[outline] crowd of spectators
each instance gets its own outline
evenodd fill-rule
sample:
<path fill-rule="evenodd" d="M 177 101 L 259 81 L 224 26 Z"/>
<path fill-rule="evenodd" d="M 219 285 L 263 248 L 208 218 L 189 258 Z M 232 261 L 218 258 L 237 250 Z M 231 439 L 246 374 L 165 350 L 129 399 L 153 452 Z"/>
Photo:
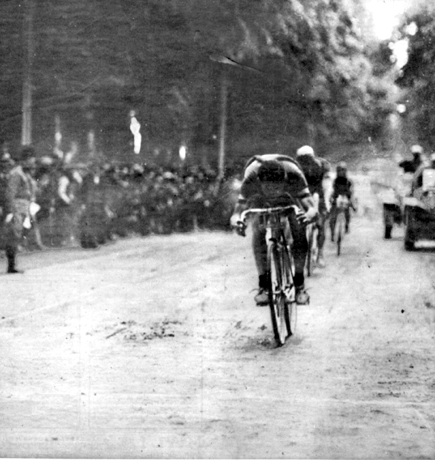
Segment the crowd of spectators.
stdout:
<path fill-rule="evenodd" d="M 29 249 L 80 245 L 85 248 L 94 248 L 109 241 L 132 235 L 169 234 L 176 232 L 188 232 L 200 230 L 229 230 L 229 219 L 237 192 L 232 181 L 219 180 L 215 171 L 197 166 L 174 169 L 140 164 L 125 164 L 96 161 L 88 164 L 66 163 L 51 157 L 44 157 L 39 159 L 33 175 L 35 183 L 35 201 L 38 210 L 32 217 L 32 228 L 26 233 L 25 244 Z M 0 174 L 4 178 L 12 165 L 11 161 L 1 161 Z"/>

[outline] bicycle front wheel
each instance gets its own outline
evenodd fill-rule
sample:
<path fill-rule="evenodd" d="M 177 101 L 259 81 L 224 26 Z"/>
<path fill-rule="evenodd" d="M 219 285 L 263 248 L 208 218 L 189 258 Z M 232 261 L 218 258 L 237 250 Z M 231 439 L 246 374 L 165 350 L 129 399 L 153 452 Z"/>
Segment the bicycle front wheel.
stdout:
<path fill-rule="evenodd" d="M 306 268 L 307 276 L 311 276 L 313 273 L 316 266 L 318 254 L 318 247 L 317 243 L 318 231 L 317 227 L 313 224 L 311 224 L 307 232 L 307 236 L 308 250 L 306 258 Z"/>
<path fill-rule="evenodd" d="M 312 255 L 313 245 L 313 229 L 312 225 L 308 225 L 307 230 L 307 239 L 308 249 L 307 253 L 305 266 L 306 268 L 306 272 L 307 276 L 311 276 L 313 269 L 314 268 L 312 263 L 313 261 Z"/>
<path fill-rule="evenodd" d="M 283 286 L 283 269 L 281 262 L 280 252 L 276 243 L 271 243 L 268 248 L 268 273 L 269 295 L 269 302 L 271 317 L 272 327 L 276 344 L 278 346 L 283 346 L 290 333 L 289 317 L 287 304 Z"/>
<path fill-rule="evenodd" d="M 296 330 L 297 314 L 297 305 L 295 299 L 294 270 L 291 253 L 285 245 L 281 252 L 282 260 L 282 274 L 283 286 L 286 300 L 285 303 L 284 316 L 289 337 L 295 334 Z"/>

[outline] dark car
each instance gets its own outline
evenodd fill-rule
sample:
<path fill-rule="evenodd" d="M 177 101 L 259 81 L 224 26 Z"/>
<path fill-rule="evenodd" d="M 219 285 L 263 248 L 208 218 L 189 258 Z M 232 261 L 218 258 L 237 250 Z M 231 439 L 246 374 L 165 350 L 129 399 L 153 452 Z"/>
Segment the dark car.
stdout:
<path fill-rule="evenodd" d="M 415 177 L 413 189 L 411 196 L 405 197 L 403 201 L 404 209 L 404 217 L 405 231 L 404 246 L 406 250 L 413 250 L 418 240 L 435 240 L 435 168 L 423 168 Z"/>

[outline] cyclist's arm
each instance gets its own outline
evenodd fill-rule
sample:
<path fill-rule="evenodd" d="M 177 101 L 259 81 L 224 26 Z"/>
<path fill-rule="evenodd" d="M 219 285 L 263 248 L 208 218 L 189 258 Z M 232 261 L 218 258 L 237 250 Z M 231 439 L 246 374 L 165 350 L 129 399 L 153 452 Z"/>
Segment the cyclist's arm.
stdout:
<path fill-rule="evenodd" d="M 307 223 L 311 222 L 317 217 L 318 213 L 314 199 L 312 195 L 308 193 L 309 194 L 305 194 L 299 198 L 299 200 L 305 212 L 302 217 L 302 219 L 300 219 L 301 223 Z"/>
<path fill-rule="evenodd" d="M 239 200 L 235 205 L 233 213 L 231 217 L 231 222 L 233 225 L 233 220 L 235 224 L 236 223 L 241 220 L 241 213 L 248 208 L 246 201 L 243 201 Z"/>
<path fill-rule="evenodd" d="M 327 160 L 323 159 L 322 164 L 323 173 L 321 186 L 323 194 L 323 199 L 328 213 L 330 210 L 330 205 L 331 199 L 333 192 L 333 178 L 331 172 L 331 164 Z"/>
<path fill-rule="evenodd" d="M 238 197 L 238 201 L 235 205 L 232 215 L 230 219 L 230 224 L 232 228 L 237 228 L 240 226 L 241 218 L 241 213 L 248 208 L 248 206 L 247 199 L 243 196 L 242 192 Z"/>
<path fill-rule="evenodd" d="M 347 194 L 351 208 L 355 211 L 357 210 L 357 206 L 355 201 L 354 192 L 354 185 L 352 180 L 348 179 L 348 185 Z"/>

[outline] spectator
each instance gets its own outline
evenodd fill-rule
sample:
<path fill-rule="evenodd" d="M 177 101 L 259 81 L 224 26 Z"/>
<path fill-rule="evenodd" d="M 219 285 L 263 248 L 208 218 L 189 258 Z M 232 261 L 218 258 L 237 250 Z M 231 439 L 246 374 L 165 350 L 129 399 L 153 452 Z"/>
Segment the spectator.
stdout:
<path fill-rule="evenodd" d="M 16 256 L 18 251 L 18 247 L 23 237 L 23 228 L 30 228 L 30 205 L 34 192 L 32 186 L 31 174 L 34 170 L 36 166 L 36 161 L 34 149 L 30 146 L 26 146 L 22 148 L 18 164 L 12 168 L 7 178 L 6 191 L 5 214 L 4 224 L 5 226 L 5 250 L 8 264 L 7 267 L 7 273 L 11 274 L 22 273 L 16 266 Z"/>

